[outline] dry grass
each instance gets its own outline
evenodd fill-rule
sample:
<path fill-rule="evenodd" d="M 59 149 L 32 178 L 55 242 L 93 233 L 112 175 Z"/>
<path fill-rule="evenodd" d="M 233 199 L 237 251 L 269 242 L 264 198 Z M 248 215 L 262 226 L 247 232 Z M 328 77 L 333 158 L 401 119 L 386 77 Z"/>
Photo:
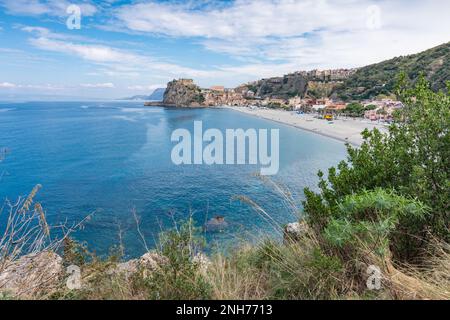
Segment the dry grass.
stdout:
<path fill-rule="evenodd" d="M 420 266 L 404 265 L 394 266 L 392 262 L 388 259 L 385 263 L 387 278 L 390 284 L 390 288 L 396 298 L 401 299 L 450 300 L 450 244 L 434 239 L 429 244 L 429 248 L 427 251 L 427 257 L 424 259 L 425 263 Z M 433 254 L 430 256 L 430 251 Z"/>
<path fill-rule="evenodd" d="M 222 255 L 215 256 L 206 274 L 207 280 L 211 285 L 213 298 L 220 300 L 261 300 L 267 298 L 267 287 L 268 275 L 257 268 L 246 263 L 245 261 L 254 249 L 250 246 L 245 246 L 235 253 L 234 257 L 226 257 Z"/>
<path fill-rule="evenodd" d="M 229 256 L 219 255 L 215 256 L 208 271 L 208 281 L 212 284 L 214 299 L 306 299 L 331 299 L 338 298 L 345 288 L 345 280 L 343 270 L 338 262 L 323 255 L 313 234 L 308 234 L 299 242 L 280 243 L 270 240 L 262 242 L 258 245 L 246 245 Z"/>

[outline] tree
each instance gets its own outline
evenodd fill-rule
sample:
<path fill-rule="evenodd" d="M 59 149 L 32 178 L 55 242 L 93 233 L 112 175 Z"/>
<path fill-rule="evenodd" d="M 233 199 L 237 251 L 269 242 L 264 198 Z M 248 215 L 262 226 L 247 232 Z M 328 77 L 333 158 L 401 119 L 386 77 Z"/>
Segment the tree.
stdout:
<path fill-rule="evenodd" d="M 387 115 L 388 114 L 386 110 L 384 109 L 379 109 L 378 111 L 377 109 L 377 114 L 382 115 Z"/>
<path fill-rule="evenodd" d="M 363 109 L 366 111 L 374 110 L 378 107 L 376 105 L 370 104 L 372 105 L 368 105 Z"/>
<path fill-rule="evenodd" d="M 345 110 L 345 112 L 355 117 L 356 117 L 360 116 L 364 114 L 364 107 L 363 105 L 359 103 L 354 102 L 349 104 L 348 104 Z"/>

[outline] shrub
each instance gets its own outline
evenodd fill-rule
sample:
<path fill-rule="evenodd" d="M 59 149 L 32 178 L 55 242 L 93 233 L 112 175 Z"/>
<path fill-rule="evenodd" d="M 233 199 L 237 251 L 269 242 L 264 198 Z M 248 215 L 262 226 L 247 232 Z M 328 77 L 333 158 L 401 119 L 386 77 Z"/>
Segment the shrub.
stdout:
<path fill-rule="evenodd" d="M 429 209 L 421 203 L 395 194 L 381 189 L 375 190 L 345 197 L 343 202 L 338 205 L 335 213 L 324 230 L 324 238 L 331 244 L 336 247 L 341 249 L 346 248 L 348 252 L 355 252 L 362 241 L 365 247 L 370 247 L 374 249 L 378 255 L 383 256 L 389 252 L 390 240 L 395 239 L 391 242 L 396 244 L 394 252 L 398 255 L 402 255 L 407 251 L 411 250 L 407 241 L 400 241 L 409 237 L 398 230 L 399 225 L 413 231 L 415 226 L 423 224 L 427 213 Z"/>
<path fill-rule="evenodd" d="M 222 266 L 226 268 L 225 273 L 230 271 L 245 282 L 234 282 L 237 287 L 247 291 L 246 298 L 295 300 L 299 299 L 334 299 L 344 292 L 345 283 L 344 270 L 339 259 L 324 253 L 314 238 L 306 237 L 299 242 L 292 242 L 288 244 L 282 244 L 272 240 L 268 240 L 244 250 L 239 250 L 227 258 L 228 263 Z M 225 286 L 227 291 L 235 293 L 240 291 L 230 289 L 229 284 L 222 281 L 213 285 L 220 293 Z M 239 296 L 226 296 L 232 299 L 239 298 Z M 217 264 L 217 258 L 213 264 Z M 243 279 L 241 275 L 246 275 Z"/>
<path fill-rule="evenodd" d="M 365 110 L 363 105 L 359 103 L 354 102 L 349 104 L 348 104 L 345 110 L 344 111 L 349 114 L 353 116 L 358 117 L 364 114 L 364 110 Z"/>
<path fill-rule="evenodd" d="M 164 232 L 160 236 L 160 251 L 161 255 L 167 258 L 167 262 L 161 265 L 159 269 L 151 273 L 144 281 L 151 299 L 171 299 L 175 300 L 192 299 L 206 299 L 210 297 L 210 287 L 201 271 L 201 265 L 193 259 L 199 254 L 204 246 L 204 239 L 199 234 L 201 229 L 194 226 L 194 220 L 190 219 L 185 223 L 183 223 L 180 227 Z"/>

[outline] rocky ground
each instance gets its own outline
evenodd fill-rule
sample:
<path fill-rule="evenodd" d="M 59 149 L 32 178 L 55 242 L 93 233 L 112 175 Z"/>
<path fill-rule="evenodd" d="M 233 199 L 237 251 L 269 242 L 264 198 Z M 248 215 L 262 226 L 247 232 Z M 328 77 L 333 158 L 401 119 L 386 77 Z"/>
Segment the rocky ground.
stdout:
<path fill-rule="evenodd" d="M 3 261 L 0 267 L 0 296 L 9 296 L 21 299 L 32 299 L 52 292 L 57 290 L 67 282 L 71 274 L 73 275 L 73 266 L 66 266 L 62 257 L 55 252 L 47 251 L 33 253 L 23 256 L 13 261 Z M 156 251 L 151 251 L 143 255 L 139 258 L 113 264 L 103 272 L 110 275 L 121 275 L 129 278 L 135 275 L 139 272 L 143 272 L 145 276 L 155 271 L 167 262 L 167 258 Z M 306 230 L 306 224 L 296 222 L 286 225 L 284 235 L 285 241 L 299 240 Z M 211 263 L 210 259 L 204 254 L 199 253 L 192 259 L 192 263 L 197 264 L 202 272 L 206 272 Z"/>

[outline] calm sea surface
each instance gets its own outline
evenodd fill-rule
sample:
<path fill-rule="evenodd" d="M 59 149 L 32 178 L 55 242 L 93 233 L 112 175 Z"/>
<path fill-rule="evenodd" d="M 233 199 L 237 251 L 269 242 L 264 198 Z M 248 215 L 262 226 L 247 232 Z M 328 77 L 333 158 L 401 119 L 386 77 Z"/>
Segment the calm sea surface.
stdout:
<path fill-rule="evenodd" d="M 280 172 L 271 179 L 289 188 L 299 207 L 303 196 L 302 189 L 307 186 L 314 187 L 317 182 L 317 171 L 336 164 L 345 157 L 345 146 L 340 142 L 307 132 L 226 109 L 198 109 L 186 110 L 142 107 L 142 103 L 130 102 L 28 102 L 26 103 L 0 103 L 0 147 L 9 149 L 6 159 L 0 163 L 0 204 L 7 198 L 11 200 L 27 195 L 36 183 L 43 186 L 36 199 L 42 203 L 51 224 L 65 221 L 69 224 L 76 223 L 94 211 L 93 218 L 74 236 L 102 255 L 119 242 L 119 228 L 122 233 L 127 257 L 134 257 L 144 252 L 132 213 L 134 207 L 141 220 L 141 229 L 149 246 L 153 245 L 160 230 L 173 225 L 173 220 L 187 218 L 191 212 L 200 227 L 213 216 L 224 216 L 229 226 L 222 232 L 205 232 L 210 245 L 227 246 L 239 240 L 250 240 L 264 233 L 273 232 L 273 228 L 247 204 L 236 200 L 235 196 L 244 195 L 262 207 L 280 224 L 294 221 L 293 213 L 272 186 L 254 174 L 260 171 L 257 166 L 242 165 L 214 166 L 199 165 L 177 166 L 172 163 L 170 155 L 174 144 L 170 140 L 172 131 L 179 128 L 193 129 L 193 121 L 203 120 L 204 130 L 210 128 L 226 129 L 249 128 L 280 128 Z M 4 226 L 4 212 L 0 221 Z"/>

